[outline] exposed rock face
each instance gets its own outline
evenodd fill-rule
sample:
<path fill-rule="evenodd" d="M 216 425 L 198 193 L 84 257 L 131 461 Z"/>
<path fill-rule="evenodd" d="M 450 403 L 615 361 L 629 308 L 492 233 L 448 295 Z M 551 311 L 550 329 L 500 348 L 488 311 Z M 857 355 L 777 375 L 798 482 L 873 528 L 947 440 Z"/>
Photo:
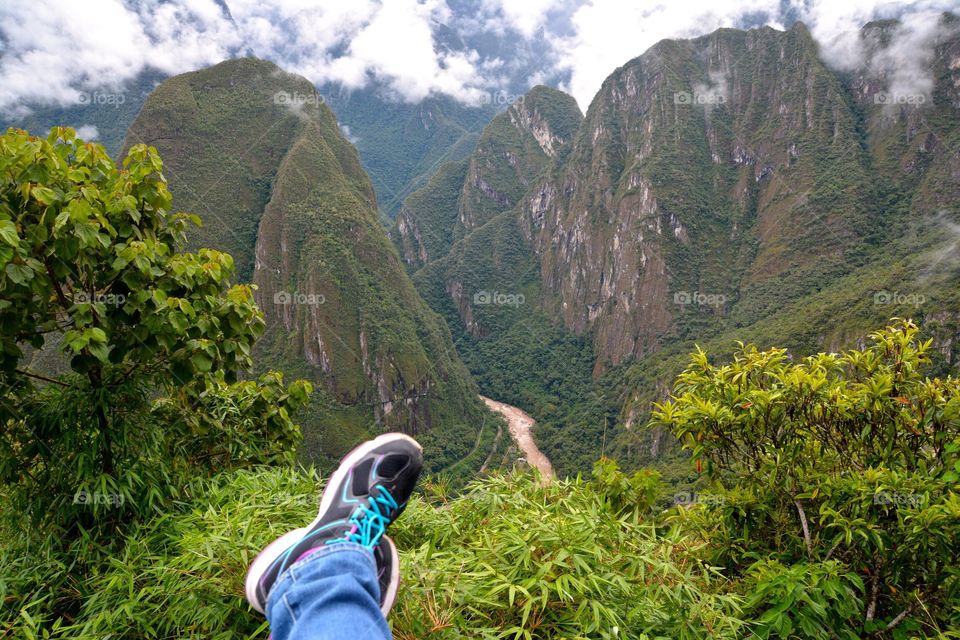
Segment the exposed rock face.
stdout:
<path fill-rule="evenodd" d="M 463 305 L 468 293 L 492 281 L 503 287 L 526 287 L 525 273 L 504 266 L 526 266 L 526 261 L 500 249 L 506 236 L 518 227 L 538 265 L 538 308 L 573 332 L 591 335 L 597 357 L 597 370 L 645 355 L 668 343 L 726 325 L 751 326 L 857 269 L 874 257 L 892 227 L 908 227 L 928 218 L 946 234 L 959 237 L 955 202 L 960 198 L 960 44 L 957 19 L 944 17 L 932 61 L 921 71 L 932 77 L 925 103 L 895 95 L 899 81 L 889 73 L 888 41 L 901 27 L 893 22 L 868 25 L 862 33 L 868 56 L 864 68 L 848 78 L 826 67 L 804 24 L 783 32 L 768 28 L 747 31 L 724 29 L 692 41 L 663 41 L 608 76 L 573 137 L 551 135 L 557 126 L 529 99 L 505 112 L 487 128 L 469 161 L 457 203 L 448 197 L 445 211 L 457 210 L 450 251 L 428 256 L 445 263 L 417 280 L 436 288 L 437 270 L 447 270 L 445 290 L 457 281 L 457 314 L 471 335 L 482 336 L 485 319 Z M 484 231 L 487 254 L 480 252 L 475 232 L 494 220 L 501 232 Z M 411 237 L 438 232 L 426 222 Z M 904 190 L 910 197 L 894 206 L 887 192 L 898 198 Z M 500 220 L 508 209 L 514 221 Z"/>
<path fill-rule="evenodd" d="M 664 41 L 611 74 L 592 103 L 564 164 L 529 193 L 520 211 L 520 224 L 540 260 L 545 306 L 575 332 L 593 331 L 598 358 L 614 364 L 647 353 L 673 331 L 685 314 L 722 316 L 732 301 L 762 294 L 785 277 L 809 278 L 828 267 L 842 269 L 863 244 L 866 176 L 859 153 L 854 119 L 836 77 L 817 58 L 815 45 L 802 24 L 785 33 L 766 28 L 750 31 L 723 30 L 692 41 Z M 848 183 L 843 190 L 829 191 L 823 180 L 841 171 Z"/>
<path fill-rule="evenodd" d="M 432 177 L 426 185 L 405 200 L 390 234 L 408 269 L 414 270 L 433 260 L 443 257 L 449 251 L 454 239 L 454 232 L 458 215 L 457 206 L 458 196 L 467 174 L 467 160 L 445 163 Z"/>
<path fill-rule="evenodd" d="M 378 220 L 375 195 L 353 146 L 342 136 L 334 116 L 306 79 L 285 73 L 269 62 L 248 59 L 225 62 L 209 69 L 172 78 L 159 86 L 149 98 L 128 136 L 128 144 L 142 140 L 159 148 L 177 207 L 198 212 L 208 224 L 192 233 L 191 244 L 231 250 L 241 268 L 241 277 L 257 284 L 256 298 L 267 319 L 267 333 L 256 346 L 259 365 L 291 369 L 320 383 L 334 402 L 365 414 L 388 427 L 417 433 L 433 428 L 439 402 L 446 419 L 467 424 L 480 414 L 475 388 L 454 350 L 447 329 L 416 293 Z"/>
<path fill-rule="evenodd" d="M 557 155 L 559 149 L 571 140 L 581 117 L 578 107 L 570 96 L 545 87 L 536 87 L 498 116 L 485 128 L 473 153 L 469 158 L 467 177 L 460 196 L 457 237 L 461 237 L 489 221 L 496 214 L 514 207 L 530 187 L 531 183 Z"/>
<path fill-rule="evenodd" d="M 960 132 L 957 127 L 960 110 L 960 19 L 945 16 L 934 29 L 935 41 L 932 58 L 921 68 L 896 71 L 903 63 L 889 49 L 892 38 L 904 38 L 903 26 L 894 20 L 872 23 L 863 28 L 861 36 L 867 56 L 864 66 L 853 75 L 851 88 L 858 107 L 864 111 L 868 145 L 874 169 L 893 188 L 911 193 L 910 209 L 912 217 L 937 216 L 950 208 L 960 195 Z M 949 216 L 950 222 L 959 222 L 955 216 Z"/>
<path fill-rule="evenodd" d="M 453 162 L 443 166 L 424 188 L 413 194 L 406 200 L 391 234 L 409 269 L 415 270 L 446 255 L 454 242 L 488 222 L 495 216 L 516 206 L 533 181 L 549 164 L 572 137 L 581 118 L 579 109 L 572 97 L 548 87 L 536 87 L 492 120 L 484 130 L 473 152 L 465 162 Z"/>

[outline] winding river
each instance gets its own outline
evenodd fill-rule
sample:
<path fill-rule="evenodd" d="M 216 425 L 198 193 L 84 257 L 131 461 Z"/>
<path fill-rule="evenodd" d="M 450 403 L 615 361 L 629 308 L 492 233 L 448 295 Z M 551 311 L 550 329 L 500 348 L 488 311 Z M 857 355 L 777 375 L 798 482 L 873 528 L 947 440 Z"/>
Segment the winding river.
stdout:
<path fill-rule="evenodd" d="M 507 421 L 510 433 L 514 441 L 524 454 L 528 463 L 539 470 L 543 478 L 549 481 L 555 477 L 551 462 L 538 448 L 533 438 L 532 429 L 535 422 L 532 417 L 520 409 L 516 407 L 480 395 L 481 400 L 492 410 L 502 415 Z"/>

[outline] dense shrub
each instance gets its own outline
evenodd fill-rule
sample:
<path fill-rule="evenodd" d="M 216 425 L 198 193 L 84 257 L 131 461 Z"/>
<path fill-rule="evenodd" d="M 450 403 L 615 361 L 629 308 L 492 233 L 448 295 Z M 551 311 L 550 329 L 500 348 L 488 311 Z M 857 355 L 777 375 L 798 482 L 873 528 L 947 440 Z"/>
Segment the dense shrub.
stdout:
<path fill-rule="evenodd" d="M 881 637 L 890 632 L 936 635 L 959 626 L 960 567 L 956 561 L 956 541 L 960 534 L 960 380 L 929 378 L 924 374 L 931 342 L 919 340 L 915 324 L 899 320 L 871 335 L 868 347 L 839 354 L 819 354 L 794 362 L 784 349 L 761 351 L 745 345 L 729 363 L 713 364 L 702 350 L 694 354 L 690 365 L 678 378 L 673 398 L 655 410 L 653 425 L 672 427 L 711 481 L 709 497 L 676 518 L 682 528 L 710 544 L 709 561 L 727 568 L 731 576 L 748 575 L 767 586 L 754 592 L 783 600 L 791 583 L 832 589 L 797 600 L 788 615 L 779 615 L 780 604 L 764 615 L 762 629 L 779 631 L 782 637 Z"/>

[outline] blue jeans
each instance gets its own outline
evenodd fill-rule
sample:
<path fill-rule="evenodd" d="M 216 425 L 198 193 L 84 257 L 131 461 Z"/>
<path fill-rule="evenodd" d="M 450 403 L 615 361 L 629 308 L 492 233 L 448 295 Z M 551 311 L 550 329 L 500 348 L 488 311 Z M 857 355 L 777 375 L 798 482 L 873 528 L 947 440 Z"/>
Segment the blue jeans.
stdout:
<path fill-rule="evenodd" d="M 392 635 L 379 606 L 379 584 L 374 556 L 365 548 L 350 541 L 324 547 L 292 565 L 279 577 L 269 593 L 266 609 L 273 640 L 391 640 Z"/>

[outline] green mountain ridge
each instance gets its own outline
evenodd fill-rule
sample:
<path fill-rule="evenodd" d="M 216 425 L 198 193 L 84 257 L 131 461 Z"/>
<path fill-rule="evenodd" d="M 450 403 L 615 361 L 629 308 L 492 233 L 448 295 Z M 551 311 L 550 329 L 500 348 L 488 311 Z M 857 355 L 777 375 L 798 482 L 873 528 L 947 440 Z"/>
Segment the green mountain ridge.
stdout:
<path fill-rule="evenodd" d="M 448 253 L 454 241 L 461 239 L 499 214 L 513 208 L 521 199 L 533 180 L 548 166 L 572 136 L 582 117 L 574 99 L 554 89 L 538 85 L 492 120 L 484 129 L 474 150 L 464 162 L 451 162 L 442 166 L 427 185 L 413 194 L 404 202 L 390 235 L 412 271 Z"/>
<path fill-rule="evenodd" d="M 274 368 L 315 381 L 320 389 L 303 421 L 308 458 L 331 461 L 374 429 L 395 428 L 418 434 L 428 446 L 428 456 L 438 469 L 462 458 L 474 443 L 485 413 L 476 397 L 476 387 L 455 352 L 447 328 L 417 295 L 378 219 L 375 193 L 353 146 L 344 138 L 332 113 L 307 79 L 285 73 L 270 62 L 244 58 L 166 80 L 151 94 L 129 132 L 125 147 L 144 141 L 160 151 L 176 208 L 199 213 L 205 224 L 187 235 L 190 247 L 210 246 L 233 254 L 241 279 L 257 284 L 256 301 L 264 311 L 268 328 L 255 349 L 258 369 Z"/>
<path fill-rule="evenodd" d="M 474 106 L 462 104 L 447 96 L 429 96 L 418 103 L 410 103 L 382 95 L 383 89 L 375 86 L 349 92 L 326 84 L 320 90 L 326 102 L 337 115 L 342 125 L 348 128 L 358 149 L 361 159 L 377 193 L 382 218 L 389 223 L 396 217 L 405 198 L 426 183 L 441 164 L 465 158 L 474 148 L 480 131 L 495 113 L 491 106 Z"/>

